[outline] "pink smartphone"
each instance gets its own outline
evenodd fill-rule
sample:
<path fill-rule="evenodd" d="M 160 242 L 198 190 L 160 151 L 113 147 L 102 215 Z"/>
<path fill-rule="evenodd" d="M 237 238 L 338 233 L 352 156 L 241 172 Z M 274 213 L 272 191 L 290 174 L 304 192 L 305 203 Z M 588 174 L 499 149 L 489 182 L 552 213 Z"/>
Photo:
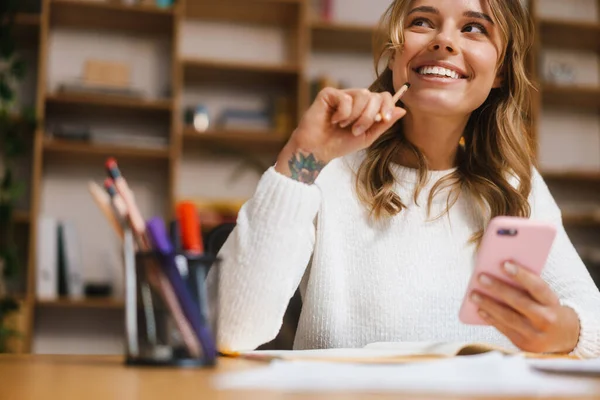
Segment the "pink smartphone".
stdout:
<path fill-rule="evenodd" d="M 539 276 L 543 270 L 556 234 L 556 229 L 552 224 L 518 217 L 497 217 L 492 219 L 482 239 L 481 245 L 476 257 L 475 269 L 472 275 L 462 304 L 459 313 L 460 322 L 471 325 L 487 325 L 487 323 L 479 317 L 477 305 L 471 301 L 470 296 L 474 289 L 491 296 L 479 282 L 478 278 L 481 273 L 486 273 L 514 287 L 519 287 L 502 269 L 503 262 L 512 261 L 528 269 Z"/>

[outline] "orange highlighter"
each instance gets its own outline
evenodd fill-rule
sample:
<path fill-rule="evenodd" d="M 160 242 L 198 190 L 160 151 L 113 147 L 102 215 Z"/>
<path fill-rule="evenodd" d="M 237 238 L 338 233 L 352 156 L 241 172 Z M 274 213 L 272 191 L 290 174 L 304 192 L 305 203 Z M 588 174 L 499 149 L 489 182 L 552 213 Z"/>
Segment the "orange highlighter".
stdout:
<path fill-rule="evenodd" d="M 195 205 L 191 202 L 180 202 L 177 207 L 177 219 L 179 220 L 183 245 L 184 250 L 195 255 L 199 255 L 204 253 L 204 247 L 201 238 L 201 226 Z"/>

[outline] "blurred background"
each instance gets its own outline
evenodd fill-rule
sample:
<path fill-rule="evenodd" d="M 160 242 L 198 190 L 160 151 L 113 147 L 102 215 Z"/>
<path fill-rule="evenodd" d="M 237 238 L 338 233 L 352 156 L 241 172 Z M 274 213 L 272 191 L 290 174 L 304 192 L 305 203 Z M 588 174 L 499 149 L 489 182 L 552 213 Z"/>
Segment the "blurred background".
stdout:
<path fill-rule="evenodd" d="M 322 87 L 368 87 L 374 78 L 371 39 L 375 26 L 391 0 L 2 0 L 0 34 L 0 351 L 47 353 L 123 353 L 123 267 L 121 243 L 90 195 L 88 182 L 104 182 L 106 157 L 114 156 L 135 194 L 143 216 L 171 218 L 178 201 L 192 201 L 197 207 L 204 233 L 223 223 L 234 221 L 241 204 L 252 195 L 262 173 L 269 167 L 314 96 Z M 596 282 L 600 281 L 600 0 L 535 0 L 526 2 L 535 16 L 538 41 L 529 63 L 538 84 L 532 139 L 536 145 L 539 167 L 563 212 L 565 226 Z M 59 284 L 67 269 L 68 284 Z"/>

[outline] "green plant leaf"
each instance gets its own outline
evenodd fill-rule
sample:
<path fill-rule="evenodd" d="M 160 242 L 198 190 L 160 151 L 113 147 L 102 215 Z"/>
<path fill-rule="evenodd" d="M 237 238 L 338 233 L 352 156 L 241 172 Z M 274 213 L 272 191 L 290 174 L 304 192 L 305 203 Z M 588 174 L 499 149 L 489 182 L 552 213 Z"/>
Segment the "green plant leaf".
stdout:
<path fill-rule="evenodd" d="M 0 254 L 0 259 L 3 259 L 5 264 L 4 267 L 4 278 L 9 279 L 13 278 L 17 275 L 19 268 L 19 262 L 18 251 L 17 247 L 13 244 L 8 244 L 3 250 Z"/>
<path fill-rule="evenodd" d="M 13 75 L 16 79 L 21 80 L 25 78 L 27 70 L 27 66 L 24 60 L 18 58 L 14 60 L 13 61 L 10 70 Z"/>
<path fill-rule="evenodd" d="M 3 191 L 7 191 L 12 185 L 13 179 L 12 169 L 6 169 L 5 172 L 4 176 L 1 183 L 0 182 L 0 187 Z"/>
<path fill-rule="evenodd" d="M 5 297 L 5 298 L 0 299 L 0 316 L 4 316 L 11 313 L 19 310 L 19 303 L 14 299 L 9 297 Z"/>
<path fill-rule="evenodd" d="M 12 33 L 10 30 L 7 35 L 5 31 L 5 33 L 0 40 L 0 58 L 5 60 L 9 60 L 15 53 L 16 46 L 13 38 L 12 37 Z"/>
<path fill-rule="evenodd" d="M 13 90 L 5 79 L 1 79 L 3 80 L 0 80 L 0 99 L 6 102 L 10 102 L 13 101 L 14 97 L 14 92 Z"/>
<path fill-rule="evenodd" d="M 31 130 L 37 126 L 37 120 L 36 111 L 34 107 L 29 106 L 25 106 L 21 111 L 21 116 Z"/>
<path fill-rule="evenodd" d="M 13 202 L 17 200 L 24 194 L 26 186 L 24 182 L 19 181 L 12 185 L 12 187 L 8 190 L 8 194 Z"/>

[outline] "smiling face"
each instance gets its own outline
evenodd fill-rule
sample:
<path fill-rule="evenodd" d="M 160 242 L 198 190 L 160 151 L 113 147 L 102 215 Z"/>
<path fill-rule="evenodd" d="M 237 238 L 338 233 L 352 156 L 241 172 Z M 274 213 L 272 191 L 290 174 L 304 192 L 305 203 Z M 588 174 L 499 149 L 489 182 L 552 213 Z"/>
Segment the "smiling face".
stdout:
<path fill-rule="evenodd" d="M 397 90 L 407 81 L 411 83 L 411 88 L 403 98 L 403 103 L 411 113 L 421 113 L 439 116 L 467 116 L 483 104 L 492 89 L 501 85 L 501 78 L 498 72 L 499 59 L 502 52 L 502 39 L 497 24 L 494 20 L 487 0 L 414 0 L 410 5 L 404 19 L 404 45 L 395 51 L 389 66 L 393 72 L 394 86 Z"/>

